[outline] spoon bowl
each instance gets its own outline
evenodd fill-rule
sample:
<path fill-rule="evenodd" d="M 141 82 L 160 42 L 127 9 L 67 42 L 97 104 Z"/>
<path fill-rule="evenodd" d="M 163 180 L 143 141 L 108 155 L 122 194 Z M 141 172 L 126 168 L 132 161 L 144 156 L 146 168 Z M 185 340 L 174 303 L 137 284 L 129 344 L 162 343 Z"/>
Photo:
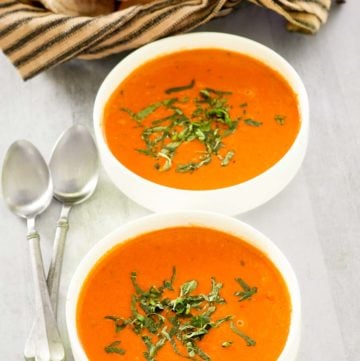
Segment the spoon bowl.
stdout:
<path fill-rule="evenodd" d="M 81 125 L 74 125 L 64 132 L 55 145 L 49 165 L 54 184 L 54 197 L 61 202 L 74 205 L 82 202 L 89 198 L 95 190 L 98 178 L 98 156 L 96 147 L 92 137 L 86 128 Z"/>
<path fill-rule="evenodd" d="M 21 217 L 26 218 L 32 218 L 41 213 L 47 208 L 51 201 L 53 188 L 49 170 L 43 158 L 37 149 L 29 142 L 25 140 L 18 140 L 11 145 L 5 157 L 2 175 L 2 188 L 5 202 L 12 212 Z"/>

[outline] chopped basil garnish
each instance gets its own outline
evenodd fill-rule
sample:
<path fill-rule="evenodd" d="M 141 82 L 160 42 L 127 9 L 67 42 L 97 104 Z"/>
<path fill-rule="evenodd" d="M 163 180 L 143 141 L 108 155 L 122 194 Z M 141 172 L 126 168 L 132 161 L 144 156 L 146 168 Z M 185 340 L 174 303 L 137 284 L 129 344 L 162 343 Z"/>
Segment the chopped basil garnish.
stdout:
<path fill-rule="evenodd" d="M 120 333 L 126 326 L 142 339 L 146 348 L 144 355 L 146 361 L 156 361 L 157 354 L 168 341 L 174 352 L 182 357 L 197 360 L 211 361 L 211 357 L 204 352 L 199 346 L 199 342 L 213 329 L 219 327 L 225 323 L 229 323 L 231 330 L 246 341 L 248 346 L 255 346 L 255 341 L 234 326 L 232 314 L 221 318 L 216 318 L 215 314 L 218 307 L 226 302 L 220 293 L 223 285 L 211 277 L 211 291 L 206 294 L 196 292 L 198 285 L 197 280 L 189 280 L 181 285 L 176 295 L 171 298 L 171 293 L 175 292 L 174 285 L 177 270 L 173 267 L 171 278 L 163 281 L 161 286 L 152 286 L 148 289 L 144 289 L 139 286 L 136 272 L 131 272 L 131 279 L 135 292 L 132 296 L 130 305 L 131 315 L 128 319 L 116 316 L 105 316 L 105 319 L 114 323 L 116 333 Z M 104 348 L 106 353 L 116 353 L 122 356 L 126 351 L 118 347 L 121 341 L 115 341 Z M 236 278 L 245 290 L 251 289 L 242 279 Z M 232 346 L 233 341 L 224 341 L 220 346 L 224 348 Z"/>
<path fill-rule="evenodd" d="M 228 166 L 235 155 L 235 150 L 226 150 L 223 140 L 237 130 L 242 120 L 246 126 L 257 127 L 263 126 L 262 122 L 248 117 L 244 119 L 248 103 L 239 104 L 243 114 L 235 118 L 231 118 L 229 99 L 233 92 L 206 87 L 198 91 L 198 96 L 192 99 L 186 96 L 181 98 L 174 97 L 153 103 L 137 112 L 125 108 L 121 109 L 137 122 L 142 129 L 141 136 L 144 143 L 144 148 L 137 148 L 136 151 L 147 156 L 154 158 L 154 168 L 162 172 L 167 171 L 174 167 L 177 172 L 182 173 L 193 172 L 204 166 L 208 165 L 214 158 L 219 158 L 222 167 Z M 189 156 L 190 160 L 185 163 L 177 164 L 176 159 L 176 154 L 183 144 L 192 141 L 198 142 L 202 145 L 203 149 L 195 154 Z M 188 84 L 164 90 L 166 95 L 191 89 L 195 86 L 195 79 Z M 156 115 L 158 109 L 163 109 L 172 114 L 151 121 L 144 125 L 144 120 L 151 115 Z M 285 125 L 285 115 L 275 115 L 274 119 L 281 125 Z M 187 114 L 189 107 L 194 109 L 191 114 Z"/>

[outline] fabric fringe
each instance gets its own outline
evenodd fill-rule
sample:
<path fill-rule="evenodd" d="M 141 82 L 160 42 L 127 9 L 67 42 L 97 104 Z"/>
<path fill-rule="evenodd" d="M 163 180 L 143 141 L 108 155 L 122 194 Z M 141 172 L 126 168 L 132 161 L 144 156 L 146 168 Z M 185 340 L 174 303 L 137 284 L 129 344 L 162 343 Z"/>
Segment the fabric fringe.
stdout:
<path fill-rule="evenodd" d="M 0 48 L 18 70 L 23 79 L 29 79 L 46 70 L 74 58 L 89 59 L 99 58 L 137 47 L 154 40 L 165 36 L 188 31 L 216 17 L 227 15 L 242 2 L 247 1 L 274 11 L 283 16 L 288 22 L 288 29 L 292 31 L 300 31 L 308 33 L 316 33 L 322 24 L 326 22 L 332 0 L 156 0 L 145 5 L 134 6 L 107 15 L 95 17 L 78 17 L 55 14 L 45 9 L 36 7 L 13 0 L 0 0 Z"/>

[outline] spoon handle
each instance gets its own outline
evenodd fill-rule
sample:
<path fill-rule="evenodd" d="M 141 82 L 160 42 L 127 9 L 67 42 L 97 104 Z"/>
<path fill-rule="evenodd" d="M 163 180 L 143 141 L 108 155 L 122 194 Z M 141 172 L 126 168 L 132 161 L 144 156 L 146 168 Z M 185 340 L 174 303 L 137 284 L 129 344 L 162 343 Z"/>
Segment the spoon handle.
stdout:
<path fill-rule="evenodd" d="M 34 330 L 35 337 L 34 338 L 34 356 L 35 360 L 48 361 L 61 361 L 65 359 L 65 353 L 56 322 L 50 299 L 46 282 L 40 246 L 40 237 L 37 231 L 31 230 L 28 234 L 27 238 L 29 243 L 35 287 L 37 318 L 38 322 Z M 26 360 L 33 360 L 28 358 L 27 359 L 26 350 L 24 352 Z"/>
<path fill-rule="evenodd" d="M 47 286 L 54 315 L 56 319 L 58 295 L 62 262 L 64 250 L 65 241 L 68 229 L 69 228 L 68 217 L 71 207 L 66 205 L 63 205 L 60 216 L 57 222 L 52 258 L 51 261 L 47 278 Z M 40 334 L 36 331 L 41 321 L 41 316 L 38 311 L 37 314 L 26 342 L 25 346 L 24 355 L 27 360 L 33 360 L 35 357 L 35 345 Z"/>
<path fill-rule="evenodd" d="M 57 307 L 58 303 L 58 295 L 60 280 L 61 271 L 64 251 L 65 242 L 69 226 L 68 219 L 69 213 L 71 209 L 71 206 L 63 204 L 61 212 L 60 217 L 57 222 L 52 258 L 51 261 L 47 278 L 47 283 L 52 306 L 56 316 Z"/>

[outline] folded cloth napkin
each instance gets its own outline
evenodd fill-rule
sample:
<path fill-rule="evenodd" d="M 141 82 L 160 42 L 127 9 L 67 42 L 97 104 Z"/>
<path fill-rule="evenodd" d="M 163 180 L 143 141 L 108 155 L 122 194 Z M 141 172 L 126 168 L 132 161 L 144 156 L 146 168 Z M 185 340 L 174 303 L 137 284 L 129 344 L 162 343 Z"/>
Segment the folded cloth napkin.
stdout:
<path fill-rule="evenodd" d="M 23 79 L 28 79 L 52 67 L 74 58 L 89 59 L 101 58 L 128 49 L 137 47 L 161 37 L 190 30 L 204 23 L 217 16 L 225 15 L 243 0 L 154 0 L 142 5 L 133 6 L 101 16 L 91 17 L 56 14 L 43 8 L 23 3 L 18 1 L 0 0 L 0 47 L 5 54 L 19 71 Z M 326 20 L 332 0 L 245 0 L 278 12 L 287 19 L 289 29 L 311 33 L 315 33 Z"/>

